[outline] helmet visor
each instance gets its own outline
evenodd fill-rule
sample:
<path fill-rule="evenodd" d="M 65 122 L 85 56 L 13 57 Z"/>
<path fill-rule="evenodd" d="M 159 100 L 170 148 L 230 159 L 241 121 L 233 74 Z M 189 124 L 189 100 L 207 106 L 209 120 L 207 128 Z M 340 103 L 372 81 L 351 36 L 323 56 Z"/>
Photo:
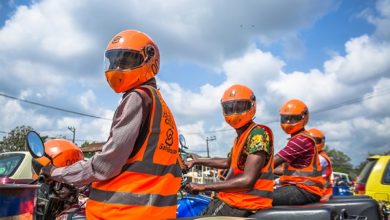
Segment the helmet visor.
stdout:
<path fill-rule="evenodd" d="M 284 124 L 293 124 L 297 123 L 303 119 L 303 115 L 283 115 L 282 113 L 281 118 L 281 123 Z"/>
<path fill-rule="evenodd" d="M 316 145 L 321 144 L 323 144 L 325 141 L 325 137 L 322 138 L 318 137 L 313 137 L 314 141 L 315 141 Z"/>
<path fill-rule="evenodd" d="M 143 55 L 138 51 L 131 50 L 127 49 L 115 49 L 107 51 L 106 50 L 105 57 L 105 71 L 110 70 L 121 69 L 119 70 L 129 69 L 133 69 L 139 67 L 143 63 L 144 59 Z"/>
<path fill-rule="evenodd" d="M 250 101 L 246 100 L 236 100 L 232 101 L 222 102 L 223 113 L 226 115 L 236 114 L 240 114 L 246 112 L 251 109 L 252 105 Z"/>

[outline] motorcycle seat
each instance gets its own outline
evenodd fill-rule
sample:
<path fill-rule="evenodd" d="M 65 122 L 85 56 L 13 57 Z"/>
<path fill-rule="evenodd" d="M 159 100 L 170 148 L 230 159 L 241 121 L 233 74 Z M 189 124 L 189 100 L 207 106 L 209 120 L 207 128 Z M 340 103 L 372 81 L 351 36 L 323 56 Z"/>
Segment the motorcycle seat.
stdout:
<path fill-rule="evenodd" d="M 348 215 L 359 216 L 366 216 L 369 220 L 372 219 L 379 219 L 381 218 L 379 205 L 377 201 L 373 200 L 371 197 L 367 196 L 346 196 L 346 198 L 341 198 L 344 196 L 335 196 L 328 201 L 329 202 L 325 202 L 310 204 L 313 205 L 320 205 L 331 206 L 338 212 L 336 213 L 340 213 L 343 208 L 347 211 Z"/>
<path fill-rule="evenodd" d="M 266 220 L 276 219 L 281 220 L 332 220 L 337 218 L 337 212 L 333 208 L 333 207 L 320 204 L 321 205 L 315 205 L 293 206 L 275 206 L 269 209 L 260 211 L 248 217 L 257 219 Z"/>
<path fill-rule="evenodd" d="M 373 199 L 369 196 L 364 195 L 360 196 L 360 195 L 358 196 L 351 195 L 347 196 L 332 196 L 331 201 L 340 201 L 342 200 L 347 201 L 351 200 L 366 199 Z"/>

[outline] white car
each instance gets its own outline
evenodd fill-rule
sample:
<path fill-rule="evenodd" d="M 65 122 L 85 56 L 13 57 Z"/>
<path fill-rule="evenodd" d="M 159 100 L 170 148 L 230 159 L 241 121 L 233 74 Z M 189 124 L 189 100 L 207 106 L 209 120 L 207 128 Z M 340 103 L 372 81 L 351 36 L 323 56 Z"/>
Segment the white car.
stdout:
<path fill-rule="evenodd" d="M 350 187 L 351 185 L 352 187 L 353 183 L 350 177 L 347 173 L 338 172 L 334 172 L 332 173 L 333 177 L 333 181 L 335 182 L 338 178 L 338 180 L 342 180 L 346 182 Z"/>
<path fill-rule="evenodd" d="M 23 183 L 27 184 L 33 182 L 32 175 L 32 158 L 31 154 L 27 151 L 18 151 L 16 152 L 12 152 L 0 153 L 0 183 L 5 184 L 23 184 Z"/>

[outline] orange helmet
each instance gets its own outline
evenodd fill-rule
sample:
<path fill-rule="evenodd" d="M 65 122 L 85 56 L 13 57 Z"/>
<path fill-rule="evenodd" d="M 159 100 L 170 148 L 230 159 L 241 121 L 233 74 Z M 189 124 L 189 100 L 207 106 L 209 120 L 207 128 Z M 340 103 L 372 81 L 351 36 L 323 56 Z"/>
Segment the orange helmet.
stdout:
<path fill-rule="evenodd" d="M 288 134 L 293 134 L 303 129 L 306 124 L 307 124 L 309 116 L 309 114 L 307 106 L 301 101 L 296 99 L 292 99 L 283 104 L 281 108 L 280 107 L 281 124 L 281 128 Z"/>
<path fill-rule="evenodd" d="M 256 99 L 254 94 L 252 90 L 247 87 L 243 85 L 236 84 L 227 89 L 224 93 L 221 100 L 222 107 L 225 120 L 228 124 L 234 128 L 239 128 L 243 126 L 253 119 L 256 111 Z"/>
<path fill-rule="evenodd" d="M 63 167 L 71 165 L 76 162 L 84 159 L 84 156 L 80 148 L 70 141 L 63 139 L 52 139 L 44 142 L 45 149 L 45 153 L 52 158 L 53 165 L 57 167 Z M 32 163 L 33 173 L 33 177 L 35 180 L 38 176 L 42 167 L 48 165 L 51 161 L 46 157 L 44 156 L 40 158 L 33 158 Z"/>
<path fill-rule="evenodd" d="M 157 46 L 149 36 L 142 32 L 134 30 L 125 30 L 114 36 L 107 46 L 105 53 L 105 75 L 109 84 L 114 91 L 118 93 L 125 92 L 142 84 L 154 77 L 159 72 L 160 58 L 159 51 Z"/>
<path fill-rule="evenodd" d="M 325 137 L 322 131 L 319 130 L 315 128 L 312 128 L 307 130 L 307 132 L 312 136 L 315 141 L 318 152 L 321 152 L 323 149 L 325 142 Z"/>

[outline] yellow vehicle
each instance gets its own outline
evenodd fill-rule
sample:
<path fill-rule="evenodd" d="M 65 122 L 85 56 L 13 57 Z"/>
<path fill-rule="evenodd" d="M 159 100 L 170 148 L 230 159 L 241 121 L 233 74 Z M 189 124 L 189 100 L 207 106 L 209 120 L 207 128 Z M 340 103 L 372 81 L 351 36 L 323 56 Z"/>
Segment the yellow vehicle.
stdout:
<path fill-rule="evenodd" d="M 390 155 L 376 155 L 368 158 L 367 164 L 365 166 L 362 170 L 357 179 L 355 185 L 355 195 L 367 195 L 373 198 L 378 201 L 383 201 L 389 208 L 390 200 Z"/>

